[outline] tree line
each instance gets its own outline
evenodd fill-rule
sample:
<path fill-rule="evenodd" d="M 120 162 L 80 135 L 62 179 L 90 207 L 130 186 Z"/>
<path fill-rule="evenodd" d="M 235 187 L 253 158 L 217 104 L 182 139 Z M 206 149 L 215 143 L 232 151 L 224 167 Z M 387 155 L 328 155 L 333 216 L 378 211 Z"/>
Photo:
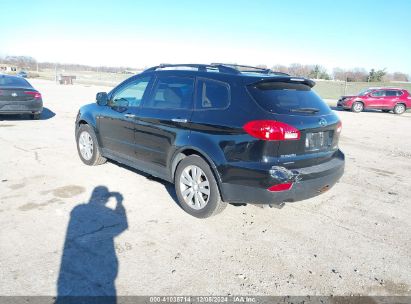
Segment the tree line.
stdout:
<path fill-rule="evenodd" d="M 123 73 L 133 69 L 129 67 L 120 67 L 98 66 L 93 66 L 78 64 L 65 64 L 50 62 L 37 62 L 33 57 L 27 56 L 7 56 L 5 57 L 0 57 L 0 64 L 6 64 L 16 66 L 21 69 L 32 70 L 34 71 L 44 69 L 61 69 L 73 71 L 92 71 L 96 72 L 119 73 Z"/>
<path fill-rule="evenodd" d="M 352 82 L 370 82 L 393 81 L 410 81 L 411 79 L 409 75 L 401 72 L 387 73 L 386 69 L 378 70 L 372 69 L 368 71 L 363 68 L 346 69 L 334 68 L 330 74 L 323 66 L 317 64 L 313 65 L 307 65 L 296 63 L 294 63 L 287 66 L 278 64 L 271 67 L 272 70 L 285 73 L 292 75 L 311 78 L 313 79 L 336 80 Z M 129 67 L 116 67 L 98 66 L 100 67 L 77 64 L 62 64 L 50 62 L 37 62 L 33 57 L 27 56 L 7 56 L 5 57 L 0 57 L 0 63 L 12 65 L 19 67 L 21 69 L 35 70 L 40 69 L 52 69 L 56 68 L 60 69 L 64 69 L 72 71 L 92 71 L 99 72 L 124 73 L 133 69 Z M 259 65 L 259 67 L 267 68 L 267 65 Z"/>
<path fill-rule="evenodd" d="M 271 70 L 286 73 L 292 75 L 317 79 L 331 80 L 331 79 L 350 82 L 372 82 L 405 81 L 410 81 L 410 76 L 404 73 L 400 72 L 389 73 L 384 69 L 376 70 L 375 68 L 368 71 L 363 68 L 346 69 L 338 68 L 333 68 L 331 75 L 322 65 L 305 65 L 297 63 L 294 63 L 287 66 L 278 64 L 271 67 Z M 259 67 L 267 68 L 267 65 L 259 65 Z"/>

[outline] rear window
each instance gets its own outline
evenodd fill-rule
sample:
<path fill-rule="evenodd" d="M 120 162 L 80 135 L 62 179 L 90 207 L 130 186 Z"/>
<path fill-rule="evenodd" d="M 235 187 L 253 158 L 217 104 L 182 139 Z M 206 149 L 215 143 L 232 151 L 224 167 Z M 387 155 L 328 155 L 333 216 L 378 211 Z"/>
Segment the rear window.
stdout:
<path fill-rule="evenodd" d="M 0 86 L 9 87 L 31 87 L 31 85 L 25 80 L 21 78 L 15 77 L 8 77 L 0 76 Z"/>
<path fill-rule="evenodd" d="M 402 92 L 398 90 L 386 90 L 385 92 L 385 96 L 401 96 L 402 94 Z"/>
<path fill-rule="evenodd" d="M 331 112 L 330 107 L 308 86 L 304 84 L 281 82 L 266 82 L 248 86 L 249 92 L 259 105 L 266 110 L 273 113 L 284 114 L 326 114 Z"/>

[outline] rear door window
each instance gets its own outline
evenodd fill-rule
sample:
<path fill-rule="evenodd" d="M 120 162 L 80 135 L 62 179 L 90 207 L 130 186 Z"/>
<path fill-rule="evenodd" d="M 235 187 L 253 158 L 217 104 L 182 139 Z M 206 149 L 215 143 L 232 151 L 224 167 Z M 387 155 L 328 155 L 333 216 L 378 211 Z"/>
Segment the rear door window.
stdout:
<path fill-rule="evenodd" d="M 266 110 L 273 113 L 284 114 L 300 114 L 304 113 L 309 114 L 327 114 L 331 112 L 330 107 L 307 85 L 298 83 L 278 82 L 268 82 L 249 85 L 248 90 L 257 103 Z"/>
<path fill-rule="evenodd" d="M 194 88 L 194 79 L 189 77 L 163 76 L 158 78 L 154 86 L 153 92 L 150 97 L 148 101 L 144 103 L 144 108 L 161 109 L 191 109 L 192 105 Z"/>
<path fill-rule="evenodd" d="M 207 79 L 198 78 L 197 83 L 197 91 L 196 106 L 196 110 L 224 109 L 228 107 L 230 102 L 230 88 L 228 84 L 223 82 Z"/>

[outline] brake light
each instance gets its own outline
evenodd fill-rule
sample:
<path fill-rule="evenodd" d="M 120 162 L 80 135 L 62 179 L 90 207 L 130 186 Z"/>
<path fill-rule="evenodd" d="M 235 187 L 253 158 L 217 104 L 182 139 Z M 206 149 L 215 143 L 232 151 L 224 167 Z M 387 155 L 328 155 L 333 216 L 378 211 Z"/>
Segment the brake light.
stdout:
<path fill-rule="evenodd" d="M 35 99 L 41 99 L 41 97 L 42 97 L 40 93 L 36 91 L 25 91 L 24 93 L 28 95 L 30 95 Z"/>
<path fill-rule="evenodd" d="M 282 183 L 284 184 L 279 184 L 272 186 L 266 190 L 269 190 L 267 191 L 274 192 L 290 190 L 293 184 L 291 183 Z"/>
<path fill-rule="evenodd" d="M 337 127 L 336 132 L 339 133 L 340 133 L 342 129 L 342 124 L 340 120 L 337 125 Z"/>
<path fill-rule="evenodd" d="M 264 140 L 299 140 L 301 135 L 299 130 L 292 126 L 279 121 L 267 120 L 254 120 L 256 121 L 251 121 L 245 124 L 243 128 L 248 134 L 254 137 Z"/>

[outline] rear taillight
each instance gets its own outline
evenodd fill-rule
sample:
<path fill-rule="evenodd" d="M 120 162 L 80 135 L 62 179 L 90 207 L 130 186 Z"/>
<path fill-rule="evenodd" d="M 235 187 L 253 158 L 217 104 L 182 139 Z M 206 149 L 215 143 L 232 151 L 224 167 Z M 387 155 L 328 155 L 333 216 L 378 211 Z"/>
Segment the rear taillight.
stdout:
<path fill-rule="evenodd" d="M 340 120 L 337 125 L 337 127 L 336 132 L 339 133 L 340 133 L 342 129 L 342 124 Z"/>
<path fill-rule="evenodd" d="M 41 99 L 42 97 L 40 93 L 36 91 L 25 91 L 24 93 L 28 95 L 30 95 L 35 99 Z"/>
<path fill-rule="evenodd" d="M 243 128 L 248 134 L 254 137 L 264 140 L 299 140 L 301 135 L 299 130 L 292 126 L 279 121 L 267 120 L 254 120 L 256 121 L 251 121 L 245 124 Z"/>
<path fill-rule="evenodd" d="M 291 189 L 293 184 L 291 183 L 282 183 L 284 184 L 279 184 L 272 186 L 270 188 L 266 189 L 271 192 L 286 191 Z"/>

